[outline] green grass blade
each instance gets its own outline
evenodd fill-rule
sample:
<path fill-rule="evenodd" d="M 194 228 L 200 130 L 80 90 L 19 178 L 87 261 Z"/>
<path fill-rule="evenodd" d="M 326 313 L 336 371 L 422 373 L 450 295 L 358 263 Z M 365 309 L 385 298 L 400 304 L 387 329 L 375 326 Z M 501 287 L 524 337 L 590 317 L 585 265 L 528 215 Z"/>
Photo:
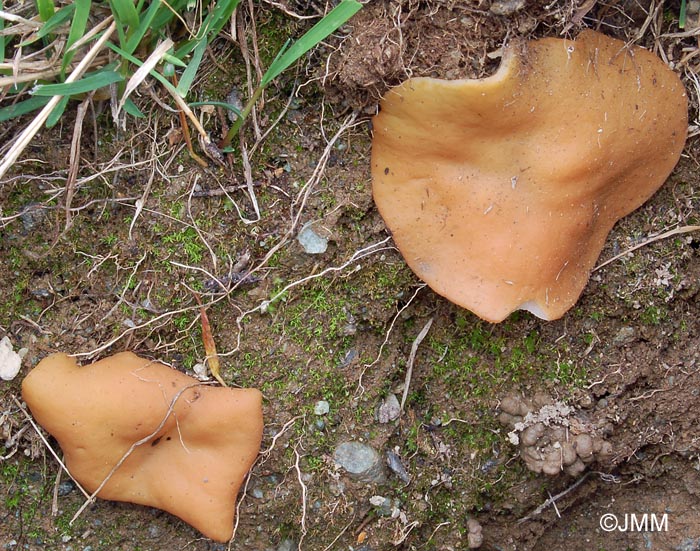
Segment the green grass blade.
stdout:
<path fill-rule="evenodd" d="M 29 40 L 25 41 L 19 45 L 23 47 L 47 36 L 60 26 L 70 19 L 75 9 L 74 4 L 70 4 L 60 9 L 43 24 L 41 29 Z"/>
<path fill-rule="evenodd" d="M 161 29 L 154 26 L 153 23 L 159 11 L 162 8 L 170 14 L 170 18 L 166 20 L 169 23 L 172 19 L 173 15 L 171 11 L 163 7 L 161 1 L 152 1 L 146 12 L 142 16 L 137 27 L 129 38 L 123 48 L 130 53 L 134 52 L 148 31 L 158 31 Z"/>
<path fill-rule="evenodd" d="M 184 13 L 186 10 L 186 0 L 175 0 L 168 3 L 171 9 L 165 8 L 159 9 L 151 23 L 151 28 L 158 30 L 165 28 L 171 22 L 174 17 L 174 13 Z"/>
<path fill-rule="evenodd" d="M 144 113 L 140 110 L 138 108 L 130 98 L 127 98 L 123 106 L 124 111 L 128 114 L 136 118 L 145 118 Z"/>
<path fill-rule="evenodd" d="M 41 21 L 45 22 L 49 20 L 53 16 L 55 12 L 55 8 L 54 4 L 52 0 L 36 0 L 37 11 L 38 11 Z"/>
<path fill-rule="evenodd" d="M 202 58 L 207 46 L 207 41 L 203 38 L 197 45 L 194 50 L 190 62 L 184 70 L 177 87 L 178 92 L 181 97 L 185 97 L 195 77 L 200 65 Z"/>
<path fill-rule="evenodd" d="M 50 97 L 33 97 L 15 104 L 0 108 L 0 122 L 4 122 L 42 108 L 50 101 Z"/>
<path fill-rule="evenodd" d="M 344 0 L 290 47 L 275 59 L 261 80 L 260 86 L 263 87 L 267 85 L 302 56 L 336 30 L 362 8 L 361 4 L 355 0 Z"/>
<path fill-rule="evenodd" d="M 209 12 L 198 32 L 198 36 L 194 39 L 187 41 L 177 50 L 175 54 L 178 58 L 182 59 L 196 48 L 202 39 L 209 43 L 220 32 L 224 25 L 228 22 L 231 15 L 239 3 L 239 0 L 225 0 L 216 4 L 214 10 Z"/>
<path fill-rule="evenodd" d="M 87 75 L 75 82 L 40 85 L 35 88 L 32 93 L 35 96 L 57 96 L 55 95 L 69 96 L 89 92 L 109 85 L 113 83 L 120 82 L 124 80 L 123 76 L 111 69 L 107 70 L 103 69 Z"/>
<path fill-rule="evenodd" d="M 70 98 L 67 96 L 63 96 L 59 102 L 49 115 L 46 122 L 46 128 L 51 128 L 57 124 L 64 112 Z"/>
<path fill-rule="evenodd" d="M 165 62 L 170 63 L 176 66 L 183 67 L 183 68 L 187 67 L 187 64 L 182 61 L 178 58 L 173 55 L 167 53 L 163 55 L 163 59 Z"/>
<path fill-rule="evenodd" d="M 64 74 L 66 69 L 69 65 L 75 55 L 75 51 L 68 51 L 73 44 L 82 37 L 85 33 L 91 6 L 91 0 L 75 0 L 72 5 L 75 9 L 75 14 L 72 21 L 66 44 L 66 53 L 63 58 L 61 68 L 62 74 Z"/>
<path fill-rule="evenodd" d="M 681 2 L 679 14 L 679 28 L 681 29 L 685 29 L 686 24 L 687 12 L 686 0 L 681 0 Z"/>
<path fill-rule="evenodd" d="M 117 23 L 117 31 L 120 45 L 125 47 L 131 36 L 139 26 L 139 16 L 133 3 L 132 0 L 109 0 L 111 11 Z M 126 67 L 122 70 L 126 73 Z"/>
<path fill-rule="evenodd" d="M 239 4 L 239 0 L 225 0 L 227 1 L 218 2 L 214 10 L 211 14 L 211 25 L 208 30 L 208 33 L 211 38 L 219 34 L 224 25 L 228 22 L 233 12 Z"/>

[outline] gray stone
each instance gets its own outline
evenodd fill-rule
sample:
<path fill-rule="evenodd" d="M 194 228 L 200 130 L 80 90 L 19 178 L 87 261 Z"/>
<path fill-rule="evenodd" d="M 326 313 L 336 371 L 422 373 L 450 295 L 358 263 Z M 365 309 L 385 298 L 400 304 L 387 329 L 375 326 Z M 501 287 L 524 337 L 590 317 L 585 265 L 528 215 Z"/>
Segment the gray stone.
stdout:
<path fill-rule="evenodd" d="M 58 487 L 57 493 L 59 497 L 64 497 L 68 495 L 73 492 L 76 488 L 75 484 L 72 480 L 68 480 L 60 483 Z"/>
<path fill-rule="evenodd" d="M 386 455 L 387 464 L 392 472 L 401 479 L 404 483 L 408 484 L 410 481 L 410 476 L 407 471 L 400 457 L 397 453 L 392 450 L 387 450 Z"/>
<path fill-rule="evenodd" d="M 320 400 L 315 404 L 314 411 L 315 415 L 322 416 L 328 414 L 330 410 L 330 403 L 325 400 Z"/>
<path fill-rule="evenodd" d="M 473 549 L 481 547 L 483 541 L 482 528 L 480 524 L 476 519 L 470 518 L 467 523 L 468 533 L 468 545 L 469 549 Z"/>
<path fill-rule="evenodd" d="M 277 548 L 277 551 L 298 551 L 298 547 L 297 543 L 290 539 L 284 539 Z"/>
<path fill-rule="evenodd" d="M 339 365 L 340 368 L 344 368 L 349 366 L 359 355 L 357 349 L 352 348 L 347 351 Z"/>
<path fill-rule="evenodd" d="M 380 456 L 372 447 L 362 443 L 353 441 L 341 443 L 334 451 L 334 460 L 339 465 L 354 479 L 365 482 L 383 482 L 385 478 L 383 463 Z"/>
<path fill-rule="evenodd" d="M 629 326 L 625 326 L 621 328 L 613 338 L 613 344 L 619 346 L 633 342 L 636 338 L 636 332 L 634 328 Z"/>
<path fill-rule="evenodd" d="M 44 206 L 39 203 L 31 203 L 26 205 L 20 216 L 25 233 L 27 233 L 36 230 L 46 217 L 46 210 Z"/>
<path fill-rule="evenodd" d="M 525 7 L 525 0 L 496 0 L 491 4 L 490 9 L 491 13 L 502 16 L 507 16 L 512 15 L 517 12 L 521 10 Z"/>
<path fill-rule="evenodd" d="M 308 223 L 303 226 L 298 235 L 297 239 L 304 249 L 307 254 L 323 254 L 327 249 L 328 243 L 327 239 L 317 234 L 313 229 L 310 223 Z"/>
<path fill-rule="evenodd" d="M 399 401 L 395 394 L 389 394 L 383 401 L 380 406 L 378 412 L 378 421 L 383 424 L 396 420 L 400 416 L 401 410 Z"/>
<path fill-rule="evenodd" d="M 240 112 L 242 111 L 244 107 L 238 89 L 234 87 L 227 96 L 227 103 L 232 106 Z M 227 111 L 227 115 L 230 121 L 234 122 L 237 120 L 238 116 L 233 110 L 229 109 Z"/>

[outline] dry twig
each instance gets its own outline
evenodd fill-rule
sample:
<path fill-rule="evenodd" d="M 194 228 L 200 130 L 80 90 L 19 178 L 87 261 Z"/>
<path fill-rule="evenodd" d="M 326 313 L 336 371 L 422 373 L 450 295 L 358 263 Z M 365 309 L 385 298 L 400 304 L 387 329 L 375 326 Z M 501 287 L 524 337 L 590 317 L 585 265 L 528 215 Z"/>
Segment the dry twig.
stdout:
<path fill-rule="evenodd" d="M 421 343 L 427 334 L 433 322 L 433 318 L 431 318 L 425 325 L 412 344 L 407 366 L 402 399 L 400 405 L 400 410 L 403 411 L 408 394 L 409 389 L 412 376 L 413 367 L 418 348 Z"/>
<path fill-rule="evenodd" d="M 556 501 L 573 491 L 587 479 L 590 473 L 586 473 L 573 484 L 563 491 L 552 497 L 551 496 L 542 504 L 536 508 L 533 512 L 518 520 L 518 525 L 540 514 L 550 505 L 555 505 Z M 557 513 L 559 516 L 558 510 Z"/>
<path fill-rule="evenodd" d="M 696 226 L 686 226 L 678 227 L 655 236 L 648 239 L 605 261 L 596 266 L 592 271 L 592 273 L 611 263 L 623 257 L 636 250 L 645 246 L 672 236 L 682 234 L 689 233 L 700 230 L 700 226 Z"/>

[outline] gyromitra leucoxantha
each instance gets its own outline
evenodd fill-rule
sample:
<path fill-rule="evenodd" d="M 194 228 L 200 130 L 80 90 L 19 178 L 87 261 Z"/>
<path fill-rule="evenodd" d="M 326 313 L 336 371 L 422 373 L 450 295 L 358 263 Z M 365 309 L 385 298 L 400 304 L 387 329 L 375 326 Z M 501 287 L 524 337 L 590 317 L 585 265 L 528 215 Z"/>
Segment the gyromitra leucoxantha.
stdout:
<path fill-rule="evenodd" d="M 55 437 L 64 452 L 66 465 L 72 476 L 90 492 L 94 492 L 105 479 L 110 477 L 98 494 L 101 498 L 136 503 L 160 508 L 176 515 L 214 540 L 225 541 L 231 538 L 238 490 L 259 451 L 263 425 L 260 392 L 254 389 L 236 389 L 207 386 L 161 363 L 124 352 L 80 368 L 74 359 L 64 354 L 54 354 L 41 361 L 22 382 L 22 394 L 36 420 Z"/>
<path fill-rule="evenodd" d="M 525 309 L 545 319 L 558 319 L 578 300 L 614 222 L 639 207 L 663 184 L 678 160 L 687 135 L 687 98 L 680 80 L 655 54 L 592 31 L 583 31 L 575 41 L 550 38 L 507 46 L 497 74 L 480 80 L 410 79 L 388 92 L 373 123 L 372 171 L 374 199 L 409 267 L 435 291 L 489 321 L 501 321 L 516 309 Z"/>

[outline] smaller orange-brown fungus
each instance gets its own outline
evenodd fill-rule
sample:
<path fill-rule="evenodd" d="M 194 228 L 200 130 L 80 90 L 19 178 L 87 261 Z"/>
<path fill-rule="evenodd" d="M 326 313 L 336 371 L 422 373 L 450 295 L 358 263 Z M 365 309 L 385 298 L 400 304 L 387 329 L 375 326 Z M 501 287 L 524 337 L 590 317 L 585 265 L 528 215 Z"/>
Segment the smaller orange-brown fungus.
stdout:
<path fill-rule="evenodd" d="M 231 538 L 238 490 L 259 451 L 263 426 L 260 392 L 254 389 L 235 389 L 207 386 L 163 364 L 123 352 L 81 368 L 66 354 L 54 354 L 41 361 L 23 381 L 22 394 L 36 420 L 58 441 L 65 455 L 65 463 L 72 476 L 90 492 L 94 492 L 135 443 L 141 441 L 111 475 L 98 496 L 105 499 L 124 501 L 156 507 L 176 515 L 212 539 L 223 542 Z"/>
<path fill-rule="evenodd" d="M 525 309 L 545 319 L 558 319 L 578 300 L 614 222 L 642 205 L 665 181 L 678 160 L 687 135 L 687 98 L 680 80 L 655 54 L 592 31 L 583 31 L 575 41 L 550 38 L 507 47 L 497 74 L 480 80 L 447 81 L 429 78 L 412 78 L 390 91 L 381 103 L 381 112 L 375 117 L 372 156 L 373 195 L 377 205 L 409 267 L 435 291 L 489 321 L 499 322 L 516 309 Z"/>

